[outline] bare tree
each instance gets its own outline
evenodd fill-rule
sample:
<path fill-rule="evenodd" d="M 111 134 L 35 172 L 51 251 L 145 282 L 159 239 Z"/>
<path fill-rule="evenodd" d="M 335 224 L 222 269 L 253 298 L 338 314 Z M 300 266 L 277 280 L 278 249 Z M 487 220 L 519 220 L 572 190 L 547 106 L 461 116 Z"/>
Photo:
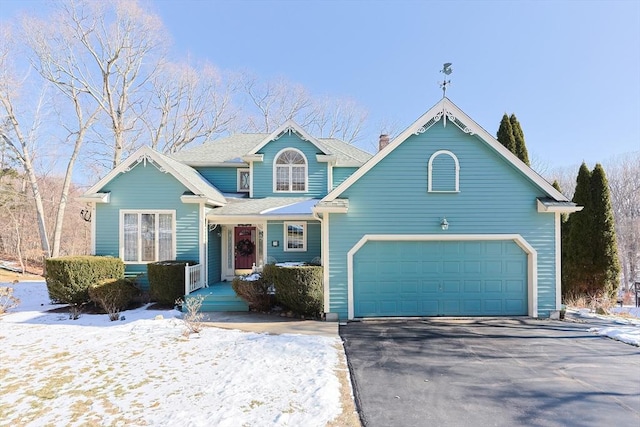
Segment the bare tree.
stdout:
<path fill-rule="evenodd" d="M 607 162 L 607 173 L 610 190 L 612 205 L 616 226 L 616 233 L 619 253 L 622 269 L 622 277 L 623 283 L 627 289 L 635 281 L 640 279 L 640 152 L 635 152 L 616 157 Z"/>
<path fill-rule="evenodd" d="M 46 20 L 34 21 L 31 17 L 27 25 L 33 45 L 41 62 L 44 74 L 57 81 L 63 81 L 85 94 L 89 95 L 99 108 L 113 139 L 107 142 L 112 160 L 112 168 L 117 165 L 127 151 L 135 148 L 141 131 L 134 106 L 143 102 L 145 85 L 156 73 L 159 60 L 163 55 L 163 25 L 158 17 L 145 11 L 136 0 L 108 0 L 102 1 L 78 0 L 57 1 L 54 15 Z"/>
<path fill-rule="evenodd" d="M 355 142 L 359 137 L 367 117 L 367 112 L 356 104 L 354 101 L 346 99 L 331 99 L 327 97 L 318 101 L 312 102 L 313 106 L 313 112 L 308 118 L 310 132 L 319 137 L 336 138 L 349 143 Z"/>
<path fill-rule="evenodd" d="M 257 132 L 271 132 L 287 120 L 295 118 L 302 127 L 307 126 L 310 121 L 307 116 L 312 115 L 312 104 L 310 96 L 302 85 L 294 84 L 282 79 L 261 82 L 256 76 L 245 75 L 241 77 L 243 81 L 242 85 L 243 91 L 249 102 L 249 107 L 258 111 L 254 114 L 249 113 L 246 118 L 246 130 Z"/>
<path fill-rule="evenodd" d="M 36 148 L 36 132 L 39 125 L 40 111 L 46 94 L 43 90 L 30 111 L 26 112 L 18 111 L 18 100 L 21 91 L 25 89 L 25 77 L 18 77 L 17 68 L 12 61 L 12 46 L 16 46 L 17 41 L 14 37 L 14 30 L 8 26 L 2 26 L 0 30 L 0 103 L 2 119 L 0 126 L 0 137 L 19 163 L 26 175 L 32 191 L 37 217 L 38 231 L 42 253 L 47 257 L 51 254 L 45 219 L 45 213 L 39 186 L 33 162 L 33 152 Z M 28 131 L 24 130 L 23 122 L 26 123 Z"/>
<path fill-rule="evenodd" d="M 281 78 L 268 81 L 260 81 L 257 77 L 245 74 L 241 76 L 243 94 L 246 98 L 244 119 L 245 125 L 240 127 L 242 131 L 265 132 L 271 132 L 287 120 L 292 119 L 315 136 L 330 138 L 338 138 L 350 143 L 355 142 L 359 137 L 367 117 L 367 111 L 359 106 L 353 100 L 343 99 L 336 99 L 328 97 L 314 98 L 309 93 L 302 85 L 293 83 Z"/>
<path fill-rule="evenodd" d="M 232 97 L 236 91 L 233 81 L 224 77 L 215 66 L 208 64 L 195 68 L 185 63 L 164 63 L 153 77 L 151 83 L 149 100 L 143 111 L 139 113 L 149 133 L 152 148 L 165 152 L 175 152 L 192 143 L 203 142 L 209 138 L 227 131 L 229 125 L 235 118 L 236 112 L 232 104 Z"/>

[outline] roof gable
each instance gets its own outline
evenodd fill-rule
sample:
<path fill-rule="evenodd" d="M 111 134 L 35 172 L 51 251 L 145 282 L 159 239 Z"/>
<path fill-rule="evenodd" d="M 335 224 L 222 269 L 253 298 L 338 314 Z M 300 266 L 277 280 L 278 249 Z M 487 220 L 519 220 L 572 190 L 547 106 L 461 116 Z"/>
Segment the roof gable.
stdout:
<path fill-rule="evenodd" d="M 443 126 L 447 126 L 447 122 L 458 127 L 465 133 L 476 136 L 494 150 L 549 196 L 558 201 L 569 201 L 566 197 L 556 190 L 553 186 L 506 148 L 490 134 L 480 126 L 447 98 L 445 97 L 430 109 L 385 147 L 376 154 L 363 166 L 342 183 L 323 198 L 323 202 L 332 202 L 365 174 L 397 148 L 412 135 L 423 133 L 436 124 L 442 122 Z"/>
<path fill-rule="evenodd" d="M 314 145 L 322 154 L 332 154 L 330 150 L 325 145 L 315 138 L 310 135 L 296 123 L 292 120 L 287 120 L 286 122 L 266 137 L 250 151 L 245 155 L 251 155 L 256 154 L 265 146 L 270 142 L 278 139 L 286 133 L 296 133 L 302 140 L 307 141 Z"/>
<path fill-rule="evenodd" d="M 141 163 L 151 162 L 160 170 L 164 172 L 169 173 L 173 176 L 195 195 L 203 197 L 207 199 L 209 203 L 220 206 L 226 204 L 225 198 L 216 188 L 212 186 L 195 170 L 188 166 L 170 158 L 158 152 L 147 146 L 143 146 L 131 155 L 85 192 L 84 198 L 99 192 L 104 186 L 120 174 L 125 173 L 129 171 Z"/>

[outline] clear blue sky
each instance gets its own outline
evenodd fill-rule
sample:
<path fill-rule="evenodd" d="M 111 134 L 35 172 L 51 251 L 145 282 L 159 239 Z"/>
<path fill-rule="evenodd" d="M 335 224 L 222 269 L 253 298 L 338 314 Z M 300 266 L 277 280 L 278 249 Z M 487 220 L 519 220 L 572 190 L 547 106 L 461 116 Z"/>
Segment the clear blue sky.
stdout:
<path fill-rule="evenodd" d="M 375 139 L 376 125 L 382 121 L 397 122 L 401 128 L 408 126 L 441 98 L 439 70 L 444 62 L 453 62 L 452 84 L 447 93 L 448 97 L 494 136 L 503 113 L 515 113 L 522 125 L 530 153 L 553 166 L 577 165 L 584 160 L 591 165 L 623 153 L 640 150 L 640 1 L 327 1 L 149 1 L 145 4 L 160 15 L 174 41 L 173 54 L 178 58 L 188 55 L 197 60 L 208 60 L 225 70 L 248 70 L 265 79 L 281 76 L 305 86 L 312 94 L 352 98 L 370 112 L 369 139 Z M 11 19 L 21 10 L 42 9 L 42 1 L 0 0 L 0 19 Z"/>

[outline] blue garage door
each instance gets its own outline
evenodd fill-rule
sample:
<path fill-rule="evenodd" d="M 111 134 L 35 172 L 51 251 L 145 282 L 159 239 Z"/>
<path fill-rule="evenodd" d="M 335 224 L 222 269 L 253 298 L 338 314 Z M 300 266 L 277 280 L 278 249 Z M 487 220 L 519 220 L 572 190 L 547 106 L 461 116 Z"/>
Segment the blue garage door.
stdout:
<path fill-rule="evenodd" d="M 527 314 L 527 255 L 514 241 L 413 241 L 409 242 L 387 241 L 372 241 L 365 244 L 354 256 L 354 317 L 431 316 L 506 316 Z"/>

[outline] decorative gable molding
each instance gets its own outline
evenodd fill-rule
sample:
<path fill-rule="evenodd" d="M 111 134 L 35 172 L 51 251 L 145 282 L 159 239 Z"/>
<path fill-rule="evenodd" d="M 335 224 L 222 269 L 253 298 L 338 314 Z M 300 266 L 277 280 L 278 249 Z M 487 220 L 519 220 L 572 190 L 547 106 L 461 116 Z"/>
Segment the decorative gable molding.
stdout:
<path fill-rule="evenodd" d="M 320 141 L 313 137 L 292 120 L 288 120 L 282 125 L 264 139 L 248 153 L 242 158 L 244 159 L 255 154 L 270 142 L 275 141 L 279 139 L 286 134 L 289 135 L 295 133 L 301 140 L 309 142 L 318 148 L 322 154 L 331 155 L 332 153 Z"/>
<path fill-rule="evenodd" d="M 443 119 L 443 127 L 446 127 L 447 119 L 454 124 L 460 129 L 467 134 L 474 135 L 474 131 L 467 126 L 450 111 L 447 109 L 446 104 L 442 103 L 442 110 L 440 111 L 426 123 L 415 131 L 413 135 L 418 135 L 423 133 L 442 119 Z"/>
<path fill-rule="evenodd" d="M 148 162 L 155 166 L 160 172 L 165 173 L 169 172 L 159 164 L 147 153 L 144 153 L 136 159 L 133 160 L 129 166 L 122 171 L 123 174 L 129 172 L 141 163 L 143 163 L 143 166 L 146 167 Z"/>

